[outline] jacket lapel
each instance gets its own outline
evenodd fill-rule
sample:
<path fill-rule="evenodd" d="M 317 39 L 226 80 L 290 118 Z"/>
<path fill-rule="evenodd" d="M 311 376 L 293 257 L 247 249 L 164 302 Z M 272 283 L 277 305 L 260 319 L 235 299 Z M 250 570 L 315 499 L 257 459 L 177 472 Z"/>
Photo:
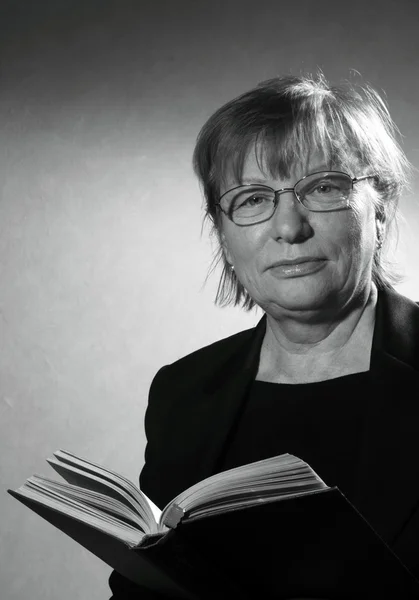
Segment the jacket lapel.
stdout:
<path fill-rule="evenodd" d="M 253 330 L 250 340 L 231 356 L 229 360 L 216 370 L 205 384 L 203 391 L 205 401 L 200 407 L 199 420 L 205 419 L 205 429 L 197 428 L 196 435 L 200 437 L 200 442 L 205 448 L 205 456 L 202 456 L 198 466 L 199 474 L 198 479 L 209 476 L 218 471 L 230 441 L 234 435 L 237 426 L 245 406 L 249 387 L 257 375 L 260 351 L 266 328 L 266 315 L 264 315 Z"/>
<path fill-rule="evenodd" d="M 150 393 L 150 400 L 146 415 L 146 427 L 149 443 L 146 449 L 146 460 L 140 478 L 140 488 L 161 508 L 187 488 L 218 471 L 220 462 L 232 436 L 245 404 L 248 387 L 257 374 L 260 350 L 266 326 L 265 315 L 255 327 L 207 347 L 163 369 L 161 374 L 155 377 Z M 158 473 L 164 473 L 164 478 L 160 477 Z"/>
<path fill-rule="evenodd" d="M 393 544 L 402 528 L 407 521 L 419 499 L 419 481 L 417 431 L 419 412 L 419 309 L 415 304 L 391 290 L 379 292 L 370 368 L 372 383 L 365 413 L 365 425 L 358 483 L 357 506 L 361 512 L 388 543 Z"/>

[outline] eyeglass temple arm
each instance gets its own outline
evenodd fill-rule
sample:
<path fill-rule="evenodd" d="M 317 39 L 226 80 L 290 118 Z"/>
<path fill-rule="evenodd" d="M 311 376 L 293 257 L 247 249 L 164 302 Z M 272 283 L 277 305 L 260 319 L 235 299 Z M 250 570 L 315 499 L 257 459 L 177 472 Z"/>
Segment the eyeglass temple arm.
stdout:
<path fill-rule="evenodd" d="M 372 178 L 377 180 L 378 179 L 378 175 L 374 174 L 376 175 L 369 175 L 360 177 L 356 177 L 351 180 L 353 181 L 351 182 L 356 183 L 360 181 Z"/>

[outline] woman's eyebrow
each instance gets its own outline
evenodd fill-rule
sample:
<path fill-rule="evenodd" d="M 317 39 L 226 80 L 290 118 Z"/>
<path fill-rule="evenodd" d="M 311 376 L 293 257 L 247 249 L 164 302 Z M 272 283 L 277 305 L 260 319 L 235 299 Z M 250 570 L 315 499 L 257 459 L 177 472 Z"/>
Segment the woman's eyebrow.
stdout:
<path fill-rule="evenodd" d="M 327 172 L 335 170 L 335 168 L 330 168 L 330 165 L 320 164 L 310 169 L 303 175 L 299 179 L 295 180 L 298 181 L 302 178 L 308 175 L 319 172 Z M 246 177 L 241 180 L 241 184 L 246 184 L 257 183 L 263 185 L 268 185 L 267 181 L 268 182 L 272 182 L 272 180 L 268 178 L 265 179 L 256 177 L 255 178 L 251 177 Z"/>
<path fill-rule="evenodd" d="M 267 182 L 270 181 L 268 178 L 264 179 L 255 177 L 256 178 L 245 178 L 241 180 L 241 183 L 245 183 L 243 184 L 250 183 L 256 183 L 264 185 L 267 185 Z"/>

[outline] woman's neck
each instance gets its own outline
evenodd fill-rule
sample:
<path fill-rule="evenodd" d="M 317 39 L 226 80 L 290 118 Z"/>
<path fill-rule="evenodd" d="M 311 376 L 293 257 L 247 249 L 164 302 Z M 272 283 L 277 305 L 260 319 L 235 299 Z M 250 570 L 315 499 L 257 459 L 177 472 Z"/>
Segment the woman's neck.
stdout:
<path fill-rule="evenodd" d="M 353 302 L 353 308 L 349 306 L 343 314 L 337 314 L 326 322 L 317 321 L 309 323 L 290 318 L 278 320 L 267 314 L 267 327 L 262 349 L 257 379 L 295 383 L 320 381 L 344 375 L 369 370 L 369 365 L 375 318 L 375 309 L 377 297 L 377 288 L 372 283 L 371 288 Z"/>

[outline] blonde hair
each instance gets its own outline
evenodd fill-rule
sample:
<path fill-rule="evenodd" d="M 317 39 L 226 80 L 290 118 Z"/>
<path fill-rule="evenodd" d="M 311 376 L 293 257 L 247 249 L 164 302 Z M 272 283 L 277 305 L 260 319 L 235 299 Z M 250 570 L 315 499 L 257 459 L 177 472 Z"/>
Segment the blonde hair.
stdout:
<path fill-rule="evenodd" d="M 303 76 L 284 76 L 265 81 L 219 108 L 206 122 L 199 133 L 193 156 L 194 169 L 202 186 L 206 204 L 204 220 L 209 219 L 212 225 L 211 234 L 216 236 L 218 247 L 208 276 L 221 261 L 223 268 L 218 287 L 215 303 L 221 306 L 241 304 L 248 311 L 256 305 L 232 270 L 224 255 L 221 243 L 222 221 L 217 206 L 222 182 L 228 172 L 233 172 L 236 180 L 240 181 L 245 159 L 250 149 L 254 146 L 258 163 L 273 177 L 287 178 L 293 167 L 304 165 L 311 151 L 320 149 L 329 165 L 351 173 L 352 168 L 364 169 L 366 174 L 376 174 L 374 200 L 376 216 L 383 224 L 383 244 L 387 242 L 390 227 L 397 226 L 398 202 L 403 188 L 407 185 L 411 167 L 397 139 L 400 135 L 382 98 L 370 85 L 345 81 L 335 86 L 330 86 L 320 71 L 315 77 Z M 401 279 L 391 266 L 384 261 L 381 249 L 377 248 L 373 261 L 372 278 L 378 289 L 394 285 Z"/>

